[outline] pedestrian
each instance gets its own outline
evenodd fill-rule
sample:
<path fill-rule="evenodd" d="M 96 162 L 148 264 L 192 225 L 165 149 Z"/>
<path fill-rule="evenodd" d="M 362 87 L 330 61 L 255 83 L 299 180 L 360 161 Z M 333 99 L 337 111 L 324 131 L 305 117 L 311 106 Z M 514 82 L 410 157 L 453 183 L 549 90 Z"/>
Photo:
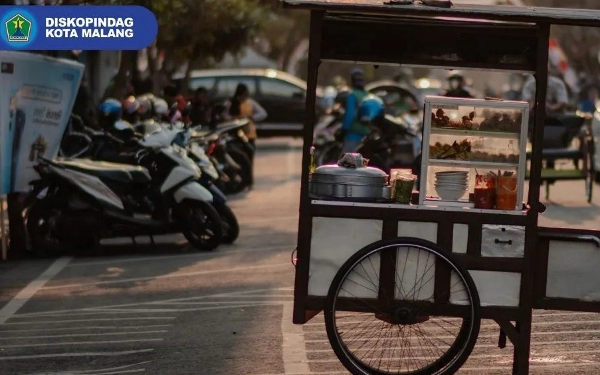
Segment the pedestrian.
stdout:
<path fill-rule="evenodd" d="M 551 117 L 565 112 L 569 100 L 568 93 L 565 83 L 559 78 L 555 74 L 549 65 L 546 98 L 546 116 Z M 536 82 L 534 77 L 530 76 L 523 87 L 522 100 L 529 102 L 532 115 L 534 113 L 535 105 Z"/>
<path fill-rule="evenodd" d="M 545 110 L 546 114 L 546 119 L 556 117 L 556 116 L 564 113 L 568 104 L 568 93 L 565 83 L 559 78 L 555 74 L 549 62 L 548 67 L 548 73 L 546 97 L 546 106 Z M 533 75 L 531 75 L 526 82 L 523 88 L 522 100 L 529 102 L 530 108 L 530 126 L 529 131 L 531 134 L 531 124 L 532 126 L 535 111 L 536 81 Z M 555 161 L 549 158 L 546 162 L 546 168 L 550 169 L 554 169 L 555 165 Z M 556 181 L 554 180 L 548 180 L 547 183 L 552 184 Z"/>
<path fill-rule="evenodd" d="M 193 124 L 197 125 L 210 126 L 212 127 L 213 125 L 212 109 L 209 102 L 208 93 L 207 89 L 204 87 L 200 87 L 195 90 L 194 97 L 191 103 L 190 114 L 190 119 Z"/>
<path fill-rule="evenodd" d="M 443 96 L 449 97 L 462 98 L 473 98 L 473 96 L 466 88 L 466 80 L 462 72 L 454 70 L 456 71 L 451 71 L 447 78 L 449 88 Z"/>
<path fill-rule="evenodd" d="M 239 119 L 247 119 L 248 123 L 243 130 L 254 150 L 250 156 L 252 166 L 253 164 L 256 145 L 257 133 L 255 123 L 257 122 L 264 121 L 267 117 L 267 112 L 262 106 L 250 97 L 248 86 L 241 83 L 237 85 L 237 86 L 234 94 L 229 103 L 229 115 L 234 118 Z M 250 184 L 249 188 L 252 188 L 253 182 L 253 171 L 250 172 Z"/>
<path fill-rule="evenodd" d="M 355 152 L 358 148 L 363 138 L 371 133 L 370 127 L 362 123 L 357 116 L 357 111 L 358 107 L 362 101 L 368 94 L 365 90 L 365 84 L 364 71 L 357 69 L 352 72 L 350 77 L 351 89 L 350 93 L 346 96 L 345 112 L 342 124 L 342 130 L 344 134 L 344 144 L 342 150 L 342 154 Z"/>

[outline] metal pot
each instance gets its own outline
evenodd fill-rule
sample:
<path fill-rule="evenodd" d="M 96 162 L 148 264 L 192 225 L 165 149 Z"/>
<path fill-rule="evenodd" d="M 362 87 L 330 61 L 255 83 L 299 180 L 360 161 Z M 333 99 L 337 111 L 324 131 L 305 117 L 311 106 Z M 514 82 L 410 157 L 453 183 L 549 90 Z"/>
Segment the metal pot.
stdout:
<path fill-rule="evenodd" d="M 387 185 L 388 175 L 380 169 L 372 167 L 352 168 L 346 168 L 335 165 L 325 165 L 317 168 L 312 175 L 309 185 L 309 193 L 314 196 L 322 197 L 341 198 L 356 198 L 364 200 L 375 200 L 390 199 L 390 189 Z"/>

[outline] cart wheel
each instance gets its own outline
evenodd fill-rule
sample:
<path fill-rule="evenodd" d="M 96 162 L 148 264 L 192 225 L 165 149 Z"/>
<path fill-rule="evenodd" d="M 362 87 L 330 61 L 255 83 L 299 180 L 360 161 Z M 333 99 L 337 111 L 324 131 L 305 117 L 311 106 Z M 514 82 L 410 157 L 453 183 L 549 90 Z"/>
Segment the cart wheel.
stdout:
<path fill-rule="evenodd" d="M 435 244 L 424 240 L 413 238 L 399 238 L 379 241 L 365 247 L 350 258 L 340 269 L 331 284 L 327 298 L 324 313 L 327 334 L 333 350 L 344 366 L 355 375 L 407 374 L 415 375 L 454 374 L 464 363 L 472 351 L 477 339 L 480 327 L 480 312 L 479 297 L 474 283 L 469 273 L 454 260 L 453 256 Z"/>

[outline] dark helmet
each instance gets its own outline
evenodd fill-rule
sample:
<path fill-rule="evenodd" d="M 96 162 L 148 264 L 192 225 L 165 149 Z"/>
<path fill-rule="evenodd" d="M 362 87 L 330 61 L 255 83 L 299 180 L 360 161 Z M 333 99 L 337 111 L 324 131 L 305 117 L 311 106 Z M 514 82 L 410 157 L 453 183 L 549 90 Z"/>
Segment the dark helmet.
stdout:
<path fill-rule="evenodd" d="M 334 105 L 339 106 L 345 109 L 347 99 L 351 91 L 348 87 L 344 87 L 339 89 L 334 100 Z"/>
<path fill-rule="evenodd" d="M 384 115 L 385 110 L 385 106 L 383 100 L 377 96 L 370 94 L 362 100 L 359 106 L 358 111 L 358 117 L 361 122 L 373 122 L 378 118 Z"/>

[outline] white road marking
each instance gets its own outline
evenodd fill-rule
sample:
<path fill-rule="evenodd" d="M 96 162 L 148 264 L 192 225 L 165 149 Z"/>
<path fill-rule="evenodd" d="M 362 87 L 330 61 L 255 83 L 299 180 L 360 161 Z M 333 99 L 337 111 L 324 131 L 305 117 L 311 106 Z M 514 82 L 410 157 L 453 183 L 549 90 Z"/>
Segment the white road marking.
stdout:
<path fill-rule="evenodd" d="M 306 351 L 303 331 L 301 326 L 297 326 L 292 323 L 293 303 L 283 303 L 283 312 L 281 326 L 283 341 L 282 347 L 283 351 L 283 362 L 285 375 L 298 374 L 306 374 L 310 373 L 309 363 Z"/>
<path fill-rule="evenodd" d="M 124 343 L 145 342 L 150 342 L 163 341 L 163 338 L 150 338 L 148 339 L 142 339 L 120 340 L 98 341 L 86 341 L 64 342 L 32 344 L 5 345 L 0 347 L 0 349 L 18 348 L 35 347 L 63 346 L 76 345 L 95 345 L 118 344 Z"/>
<path fill-rule="evenodd" d="M 3 325 L 23 325 L 46 324 L 73 323 L 84 322 L 109 321 L 113 322 L 116 321 L 127 321 L 150 320 L 171 320 L 176 318 L 174 317 L 148 317 L 126 318 L 122 318 L 116 317 L 114 318 L 106 318 L 86 319 L 68 320 L 46 321 L 39 321 L 17 322 L 3 323 Z"/>
<path fill-rule="evenodd" d="M 286 266 L 291 266 L 290 262 L 285 263 L 271 264 L 266 265 L 238 267 L 234 268 L 215 270 L 208 270 L 191 272 L 170 274 L 164 275 L 145 277 L 124 279 L 116 280 L 91 282 L 87 283 L 67 284 L 45 287 L 42 289 L 47 290 L 53 289 L 75 288 L 87 286 L 101 285 L 114 284 L 127 283 L 139 281 L 152 281 L 178 277 L 183 277 L 228 272 L 238 272 L 256 269 L 271 268 Z"/>
<path fill-rule="evenodd" d="M 208 301 L 200 302 L 172 302 L 168 304 L 171 305 L 210 305 L 239 305 L 240 303 L 249 304 L 265 304 L 263 303 L 272 304 L 284 304 L 290 302 L 289 300 L 267 300 L 263 301 L 214 301 L 206 302 Z"/>
<path fill-rule="evenodd" d="M 168 333 L 168 330 L 157 330 L 153 331 L 138 331 L 116 332 L 93 333 L 77 334 L 70 334 L 48 335 L 40 335 L 42 336 L 34 335 L 22 336 L 4 337 L 0 337 L 0 340 L 17 340 L 40 339 L 44 339 L 51 338 L 49 339 L 59 338 L 80 337 L 103 336 L 133 335 L 147 334 Z M 124 328 L 129 328 L 127 327 L 121 327 Z"/>
<path fill-rule="evenodd" d="M 109 310 L 115 308 L 132 307 L 136 307 L 167 304 L 173 302 L 201 300 L 215 298 L 235 298 L 236 296 L 243 297 L 259 297 L 272 296 L 269 294 L 251 294 L 256 293 L 274 291 L 288 291 L 293 292 L 293 288 L 268 288 L 264 289 L 257 289 L 214 294 L 194 297 L 180 298 L 154 301 L 139 303 L 134 303 L 114 305 L 107 305 L 94 307 L 75 309 L 59 310 L 19 314 L 14 317 L 26 317 L 47 316 L 51 316 L 59 314 L 63 316 L 70 313 L 77 316 L 79 312 L 86 312 L 101 313 L 102 311 L 121 312 L 125 313 L 130 312 L 151 312 L 155 310 L 147 310 L 129 309 Z"/>
<path fill-rule="evenodd" d="M 67 266 L 72 259 L 71 257 L 63 257 L 58 259 L 44 272 L 24 288 L 10 301 L 0 310 L 0 324 L 4 323 L 8 320 L 21 308 L 49 281 Z"/>
<path fill-rule="evenodd" d="M 600 340 L 567 340 L 563 341 L 556 341 L 538 342 L 532 343 L 532 351 L 534 351 L 536 346 L 548 345 L 567 344 L 596 344 L 600 343 Z M 494 344 L 476 344 L 475 351 L 479 348 L 498 348 L 498 343 Z M 326 349 L 310 349 L 306 352 L 313 353 L 325 353 L 332 352 L 331 347 Z M 403 347 L 390 345 L 391 346 L 386 346 L 386 350 L 408 350 L 409 348 L 407 346 Z M 431 348 L 431 345 L 410 345 L 410 349 L 414 349 Z M 368 351 L 373 350 L 372 348 L 362 348 L 355 351 Z M 414 336 L 411 340 L 414 342 L 420 342 L 420 338 Z M 389 338 L 386 340 L 394 340 L 396 339 Z M 543 348 L 538 348 L 541 350 L 546 350 Z"/>
<path fill-rule="evenodd" d="M 107 356 L 121 356 L 135 354 L 146 353 L 154 351 L 154 349 L 143 349 L 139 350 L 135 350 L 116 352 L 86 352 L 64 353 L 45 354 L 35 355 L 13 356 L 0 356 L 0 361 L 7 360 L 39 359 L 48 358 L 75 357 Z"/>
<path fill-rule="evenodd" d="M 582 354 L 596 354 L 600 353 L 600 349 L 592 350 L 559 351 L 554 348 L 550 348 L 548 354 L 550 354 L 554 357 L 561 356 L 573 355 Z M 505 358 L 511 355 L 503 354 L 492 354 L 488 353 L 486 354 L 473 354 L 469 356 L 469 359 L 498 358 Z M 309 362 L 313 363 L 332 363 L 339 362 L 339 359 L 335 358 L 331 358 L 327 359 L 314 359 Z M 535 353 L 533 350 L 530 357 L 530 361 L 534 360 L 535 355 L 541 355 L 541 353 Z M 415 360 L 420 359 L 428 360 L 431 358 L 423 357 L 411 357 Z M 395 357 L 391 358 L 386 358 L 391 361 L 403 359 L 399 357 Z"/>
<path fill-rule="evenodd" d="M 93 375 L 115 375 L 122 374 L 137 373 L 145 371 L 145 369 L 138 369 L 134 370 L 129 370 L 113 372 L 107 372 L 97 373 L 93 373 Z"/>
<path fill-rule="evenodd" d="M 567 331 L 554 331 L 538 332 L 532 331 L 532 336 L 562 335 L 573 334 L 600 334 L 600 330 L 569 330 Z M 477 338 L 498 338 L 499 334 L 497 330 L 496 332 L 486 333 L 480 333 Z M 325 339 L 306 339 L 305 342 L 316 343 L 322 343 L 324 342 L 329 343 L 329 340 Z M 454 339 L 456 336 L 435 336 L 439 339 Z M 376 340 L 375 338 L 370 340 Z"/>
<path fill-rule="evenodd" d="M 52 332 L 69 331 L 73 331 L 82 330 L 82 327 L 65 327 L 61 328 L 50 328 L 30 329 L 8 330 L 0 330 L 0 334 L 5 333 L 12 333 L 35 332 Z M 173 324 L 166 324 L 164 325 L 157 325 L 135 326 L 126 326 L 127 329 L 145 329 L 152 328 L 171 327 Z M 87 326 L 83 329 L 89 330 L 98 329 L 103 330 L 112 329 L 116 329 L 120 330 L 124 328 L 123 326 Z"/>
<path fill-rule="evenodd" d="M 245 304 L 241 303 L 236 305 L 218 306 L 207 307 L 193 308 L 166 309 L 159 309 L 158 312 L 172 313 L 179 312 L 186 312 L 205 311 L 209 310 L 230 309 L 250 307 L 274 306 L 278 306 L 282 304 L 277 302 L 273 303 L 263 302 L 264 303 L 250 304 Z M 146 310 L 142 309 L 141 311 L 157 311 L 155 310 Z M 135 309 L 125 310 L 128 311 L 135 311 Z M 120 311 L 116 309 L 112 311 Z"/>
<path fill-rule="evenodd" d="M 121 366 L 108 368 L 89 370 L 81 370 L 63 371 L 55 373 L 48 373 L 44 372 L 44 373 L 38 375 L 71 375 L 78 374 L 76 375 L 92 374 L 99 375 L 98 372 L 103 372 L 121 370 L 133 367 L 147 364 L 152 362 L 150 361 L 145 361 L 137 363 Z"/>
<path fill-rule="evenodd" d="M 214 253 L 199 253 L 189 254 L 169 255 L 150 257 L 144 257 L 114 258 L 110 260 L 103 260 L 83 262 L 74 262 L 68 265 L 68 267 L 72 267 L 91 266 L 109 264 L 109 265 L 116 264 L 133 262 L 152 261 L 159 261 L 167 259 L 175 259 L 215 257 L 224 254 L 249 253 L 258 252 L 281 251 L 286 250 L 290 247 L 295 245 L 279 245 L 281 246 L 276 246 L 252 249 L 243 249 L 227 250 Z"/>

